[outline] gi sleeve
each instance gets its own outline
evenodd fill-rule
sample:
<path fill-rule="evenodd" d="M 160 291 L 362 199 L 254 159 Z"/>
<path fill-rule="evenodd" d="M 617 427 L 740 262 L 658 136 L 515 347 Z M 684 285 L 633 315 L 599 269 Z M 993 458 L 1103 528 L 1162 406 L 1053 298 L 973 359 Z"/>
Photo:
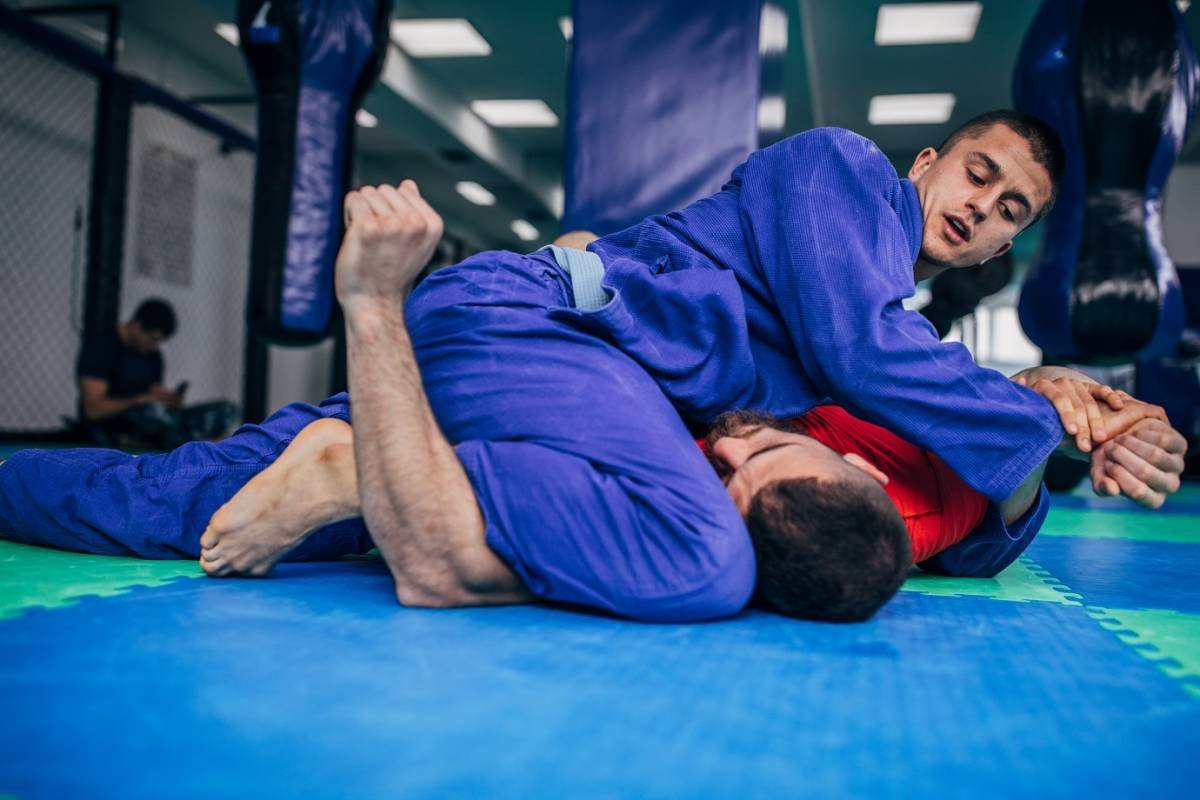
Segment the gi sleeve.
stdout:
<path fill-rule="evenodd" d="M 961 541 L 918 564 L 921 569 L 929 572 L 960 577 L 993 577 L 1001 572 L 1020 556 L 1033 540 L 1045 521 L 1050 504 L 1047 490 L 1043 483 L 1035 502 L 1025 514 L 1011 525 L 1005 525 L 997 504 L 991 504 L 982 522 Z"/>
<path fill-rule="evenodd" d="M 644 621 L 689 622 L 733 615 L 747 603 L 754 585 L 755 565 L 752 545 L 737 510 L 698 451 L 692 452 L 695 475 L 675 472 L 659 481 L 602 467 L 584 458 L 530 441 L 471 441 L 456 445 L 457 454 L 471 482 L 484 519 L 486 544 L 523 580 L 531 592 L 544 599 L 586 605 Z"/>
<path fill-rule="evenodd" d="M 919 313 L 903 309 L 902 300 L 913 293 L 914 233 L 909 231 L 920 222 L 901 219 L 907 199 L 891 165 L 870 141 L 845 131 L 823 129 L 796 136 L 755 154 L 734 175 L 732 184 L 741 184 L 739 204 L 742 226 L 751 254 L 810 379 L 835 402 L 927 449 L 933 450 L 974 488 L 996 502 L 1009 496 L 1059 442 L 1064 432 L 1049 402 L 995 371 L 979 368 L 963 345 L 939 342 L 932 327 Z"/>

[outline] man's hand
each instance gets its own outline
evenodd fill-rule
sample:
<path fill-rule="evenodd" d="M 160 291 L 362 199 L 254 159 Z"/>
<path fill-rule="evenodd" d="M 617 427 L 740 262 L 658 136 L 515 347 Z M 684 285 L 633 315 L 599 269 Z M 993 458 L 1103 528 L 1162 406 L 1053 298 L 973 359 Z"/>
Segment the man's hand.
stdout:
<path fill-rule="evenodd" d="M 1125 407 L 1127 399 L 1132 400 L 1128 395 L 1096 382 L 1082 373 L 1062 367 L 1037 367 L 1017 373 L 1012 380 L 1039 393 L 1054 405 L 1066 433 L 1074 438 L 1075 448 L 1081 453 L 1091 453 L 1093 444 L 1106 441 L 1110 434 L 1124 430 L 1131 422 L 1126 422 L 1125 427 L 1111 428 L 1100 403 L 1113 411 L 1120 411 Z"/>
<path fill-rule="evenodd" d="M 1125 433 L 1119 435 L 1092 453 L 1090 475 L 1095 493 L 1102 496 L 1124 495 L 1143 507 L 1154 509 L 1161 507 L 1167 496 L 1179 490 L 1187 443 L 1185 438 L 1162 419 L 1152 418 L 1138 421 Z"/>
<path fill-rule="evenodd" d="M 358 305 L 382 301 L 401 306 L 417 277 L 428 262 L 442 234 L 443 223 L 439 215 L 421 198 L 416 183 L 406 179 L 398 186 L 363 187 L 347 195 L 344 206 L 346 233 L 336 262 L 336 293 L 343 307 L 351 314 Z"/>
<path fill-rule="evenodd" d="M 182 407 L 183 401 L 180 395 L 160 385 L 154 385 L 147 394 L 150 402 L 160 403 L 170 409 L 176 410 Z"/>

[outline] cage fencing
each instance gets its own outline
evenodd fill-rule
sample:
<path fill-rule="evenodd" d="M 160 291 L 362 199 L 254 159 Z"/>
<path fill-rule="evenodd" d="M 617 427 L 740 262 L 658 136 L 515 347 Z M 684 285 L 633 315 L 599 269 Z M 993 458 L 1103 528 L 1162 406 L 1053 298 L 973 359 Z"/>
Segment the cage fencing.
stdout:
<path fill-rule="evenodd" d="M 14 431 L 55 429 L 76 412 L 76 392 L 73 370 L 81 334 L 90 183 L 98 85 L 98 79 L 43 54 L 6 31 L 0 31 L 0 429 Z"/>

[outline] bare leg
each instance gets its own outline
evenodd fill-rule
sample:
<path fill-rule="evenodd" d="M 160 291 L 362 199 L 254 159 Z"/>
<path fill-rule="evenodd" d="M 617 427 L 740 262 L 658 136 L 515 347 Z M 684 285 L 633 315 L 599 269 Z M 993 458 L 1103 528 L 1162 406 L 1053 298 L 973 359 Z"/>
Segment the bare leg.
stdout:
<path fill-rule="evenodd" d="M 201 566 L 211 576 L 217 577 L 237 574 L 261 576 L 267 574 L 280 559 L 299 544 L 314 530 L 328 524 L 360 515 L 353 449 L 353 436 L 350 425 L 338 419 L 329 418 L 316 421 L 301 430 L 276 461 L 253 479 L 214 514 L 201 540 Z"/>

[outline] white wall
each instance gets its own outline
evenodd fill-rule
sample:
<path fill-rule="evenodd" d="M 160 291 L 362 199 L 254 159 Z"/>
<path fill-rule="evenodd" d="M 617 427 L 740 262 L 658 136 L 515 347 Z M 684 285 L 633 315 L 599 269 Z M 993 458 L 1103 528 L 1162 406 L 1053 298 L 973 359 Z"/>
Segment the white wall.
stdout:
<path fill-rule="evenodd" d="M 334 346 L 332 339 L 313 347 L 299 348 L 271 347 L 269 352 L 270 380 L 268 390 L 268 409 L 273 410 L 291 402 L 302 401 L 316 404 L 327 396 L 332 372 Z"/>
<path fill-rule="evenodd" d="M 1172 259 L 1177 265 L 1200 265 L 1200 164 L 1179 164 L 1171 174 L 1164 195 L 1163 223 L 1165 244 Z"/>
<path fill-rule="evenodd" d="M 137 106 L 131 131 L 129 180 L 123 259 L 121 317 L 127 320 L 142 300 L 158 296 L 173 304 L 179 319 L 179 331 L 164 347 L 167 386 L 189 381 L 188 402 L 240 398 L 243 368 L 244 314 L 248 269 L 254 157 L 243 151 L 221 153 L 219 139 L 153 106 Z M 190 274 L 190 285 L 179 285 L 156 275 L 141 275 L 136 267 L 141 238 L 162 232 L 141 232 L 141 198 L 148 151 L 159 146 L 195 162 L 194 202 L 184 197 L 188 187 L 177 186 L 179 209 L 191 208 L 191 264 L 179 267 Z"/>

